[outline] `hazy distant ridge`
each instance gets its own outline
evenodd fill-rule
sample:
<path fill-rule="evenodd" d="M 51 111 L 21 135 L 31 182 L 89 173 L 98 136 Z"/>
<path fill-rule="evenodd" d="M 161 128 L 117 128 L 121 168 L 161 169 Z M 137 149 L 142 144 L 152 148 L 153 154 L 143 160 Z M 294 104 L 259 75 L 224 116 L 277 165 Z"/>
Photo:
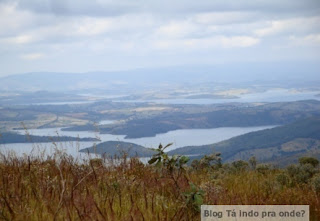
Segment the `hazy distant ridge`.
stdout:
<path fill-rule="evenodd" d="M 26 91 L 48 90 L 53 91 L 82 90 L 89 89 L 113 89 L 122 88 L 126 89 L 139 90 L 143 87 L 151 88 L 178 84 L 192 84 L 212 82 L 222 82 L 235 84 L 239 84 L 247 82 L 266 83 L 281 86 L 287 86 L 302 85 L 315 86 L 319 83 L 318 72 L 318 64 L 314 62 L 300 63 L 302 62 L 292 63 L 284 63 L 246 63 L 229 65 L 201 66 L 191 66 L 143 69 L 137 69 L 125 71 L 104 71 L 81 73 L 68 73 L 40 72 L 11 75 L 0 78 L 0 90 L 9 91 L 15 90 Z"/>

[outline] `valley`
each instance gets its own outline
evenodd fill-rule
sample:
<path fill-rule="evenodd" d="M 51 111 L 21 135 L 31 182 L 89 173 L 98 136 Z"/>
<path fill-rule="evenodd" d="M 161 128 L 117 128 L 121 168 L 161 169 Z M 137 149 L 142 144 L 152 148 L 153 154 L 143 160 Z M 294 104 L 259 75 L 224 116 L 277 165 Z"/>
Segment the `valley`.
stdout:
<path fill-rule="evenodd" d="M 117 80 L 120 76 L 111 74 L 110 80 L 101 85 L 97 83 L 97 79 L 105 79 L 104 74 L 95 73 L 95 83 L 86 85 L 86 89 L 81 89 L 75 84 L 64 83 L 66 90 L 35 90 L 36 86 L 33 82 L 45 82 L 38 74 L 31 74 L 19 77 L 38 78 L 34 81 L 26 80 L 26 86 L 21 91 L 7 90 L 3 86 L 0 98 L 0 133 L 11 136 L 1 141 L 8 149 L 12 148 L 20 153 L 32 150 L 32 145 L 50 146 L 49 137 L 56 137 L 50 141 L 62 143 L 67 142 L 74 142 L 78 149 L 70 148 L 69 153 L 76 156 L 79 150 L 100 154 L 115 154 L 120 152 L 112 149 L 112 145 L 128 147 L 132 144 L 135 151 L 130 153 L 132 156 L 136 154 L 145 157 L 150 157 L 151 153 L 148 148 L 156 148 L 160 144 L 174 143 L 168 150 L 172 154 L 178 153 L 189 155 L 196 159 L 196 153 L 200 156 L 209 154 L 211 145 L 218 147 L 214 151 L 222 152 L 225 161 L 231 161 L 239 159 L 247 160 L 248 156 L 256 155 L 259 160 L 273 163 L 284 162 L 294 158 L 295 154 L 311 153 L 316 154 L 318 140 L 314 138 L 295 136 L 276 145 L 270 144 L 264 140 L 255 141 L 254 134 L 264 130 L 294 123 L 300 120 L 320 116 L 320 100 L 318 96 L 320 88 L 310 82 L 306 83 L 285 84 L 261 80 L 257 80 L 254 84 L 243 81 L 228 83 L 224 81 L 213 81 L 195 80 L 191 83 L 190 79 L 196 79 L 194 74 L 190 74 L 188 83 L 179 81 L 177 74 L 172 74 L 171 82 L 165 80 L 161 82 L 140 83 L 140 87 L 133 88 L 129 85 L 141 78 L 148 75 L 143 72 L 135 78 L 126 78 L 127 83 Z M 57 83 L 62 78 L 69 79 L 72 75 L 58 74 L 51 75 Z M 240 136 L 246 136 L 245 140 L 251 141 L 258 145 L 254 147 L 243 141 L 232 143 Z M 5 78 L 8 84 L 15 83 L 19 76 Z M 31 133 L 33 142 L 28 141 L 23 137 L 25 133 Z M 78 75 L 77 81 L 88 76 L 88 74 Z M 222 143 L 231 141 L 231 147 L 225 147 Z M 278 138 L 263 134 L 272 141 Z M 260 143 L 266 143 L 264 147 L 260 149 Z M 286 131 L 285 136 L 290 133 Z M 93 147 L 98 148 L 93 151 Z"/>
<path fill-rule="evenodd" d="M 320 157 L 320 117 L 310 117 L 312 118 L 301 119 L 293 123 L 269 129 L 249 133 L 232 138 L 224 141 L 209 145 L 184 147 L 173 150 L 169 152 L 170 154 L 191 155 L 196 155 L 200 158 L 205 155 L 208 155 L 214 152 L 220 152 L 224 160 L 224 161 L 231 162 L 238 160 L 248 160 L 252 157 L 256 157 L 259 162 L 274 163 L 279 166 L 286 166 L 292 163 L 296 163 L 297 158 L 304 156 Z"/>
<path fill-rule="evenodd" d="M 296 0 L 222 1 L 216 0 L 152 1 L 80 0 L 42 1 L 0 0 L 0 216 L 0 220 L 64 220 L 99 221 L 158 220 L 169 221 L 247 220 L 320 221 L 320 0 Z"/>

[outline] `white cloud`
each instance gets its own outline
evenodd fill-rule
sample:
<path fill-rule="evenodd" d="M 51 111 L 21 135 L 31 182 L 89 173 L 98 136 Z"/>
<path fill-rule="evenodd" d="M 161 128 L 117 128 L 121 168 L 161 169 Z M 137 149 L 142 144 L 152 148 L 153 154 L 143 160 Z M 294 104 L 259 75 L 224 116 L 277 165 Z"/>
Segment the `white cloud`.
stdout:
<path fill-rule="evenodd" d="M 304 37 L 304 40 L 307 42 L 309 42 L 313 44 L 318 44 L 316 45 L 320 46 L 320 33 L 318 34 L 308 35 Z"/>
<path fill-rule="evenodd" d="M 170 22 L 166 24 L 164 24 L 157 29 L 156 28 L 155 35 L 162 37 L 170 37 L 174 38 L 179 37 L 183 37 L 190 34 L 195 32 L 195 31 L 199 29 L 191 22 L 189 21 L 177 21 L 173 22 Z"/>
<path fill-rule="evenodd" d="M 223 36 L 212 36 L 214 37 L 201 38 L 197 39 L 195 38 L 179 40 L 162 40 L 154 42 L 154 48 L 161 50 L 176 50 L 180 49 L 187 50 L 206 50 L 214 48 L 221 49 L 242 48 L 254 46 L 260 42 L 259 38 L 255 38 L 248 36 L 235 36 L 231 37 Z"/>
<path fill-rule="evenodd" d="M 223 25 L 230 24 L 245 23 L 250 22 L 254 19 L 258 19 L 259 18 L 256 12 L 235 11 L 227 11 L 225 12 L 218 12 L 202 13 L 198 14 L 194 17 L 195 21 L 202 24 L 215 25 Z"/>
<path fill-rule="evenodd" d="M 29 54 L 25 54 L 21 55 L 21 58 L 25 60 L 36 60 L 40 59 L 44 57 L 44 54 L 42 53 L 27 53 Z"/>
<path fill-rule="evenodd" d="M 132 1 L 128 0 L 120 1 L 109 0 L 105 1 L 99 0 L 91 1 L 81 0 L 76 4 L 70 0 L 54 2 L 50 0 L 26 0 L 0 1 L 0 51 L 6 52 L 1 54 L 0 65 L 4 64 L 6 59 L 21 59 L 20 63 L 27 62 L 30 67 L 41 58 L 41 68 L 48 64 L 52 67 L 59 66 L 54 62 L 69 63 L 77 64 L 79 69 L 86 64 L 94 69 L 100 59 L 101 65 L 98 69 L 103 69 L 104 61 L 108 60 L 111 65 L 118 63 L 120 68 L 126 69 L 126 64 L 130 62 L 134 64 L 134 59 L 137 57 L 151 66 L 166 60 L 171 64 L 194 60 L 197 54 L 206 54 L 207 57 L 197 57 L 199 61 L 204 60 L 208 57 L 220 59 L 223 52 L 226 58 L 233 57 L 233 60 L 242 60 L 248 57 L 264 57 L 264 53 L 280 46 L 290 47 L 291 54 L 278 50 L 282 57 L 300 57 L 300 52 L 292 53 L 297 47 L 304 48 L 307 53 L 311 46 L 319 45 L 320 16 L 313 14 L 317 9 L 315 4 L 293 0 L 280 3 L 276 0 L 248 1 L 235 2 L 230 0 L 226 1 L 208 0 L 197 2 L 189 0 L 170 2 L 165 0 L 165 3 L 144 0 Z M 34 65 L 35 70 L 40 66 Z M 132 60 L 128 61 L 128 55 Z"/>
<path fill-rule="evenodd" d="M 320 26 L 320 16 L 315 16 L 317 17 L 303 18 L 295 18 L 283 20 L 277 20 L 269 22 L 267 22 L 267 27 L 261 28 L 254 31 L 254 33 L 258 36 L 268 36 L 286 33 L 292 34 L 293 33 L 302 33 L 311 32 L 315 30 L 319 30 Z"/>
<path fill-rule="evenodd" d="M 220 39 L 221 41 L 222 46 L 226 48 L 241 47 L 250 47 L 255 45 L 259 43 L 260 41 L 260 39 L 249 36 L 235 36 L 233 37 L 223 37 Z"/>
<path fill-rule="evenodd" d="M 20 36 L 11 37 L 2 39 L 3 42 L 14 44 L 25 44 L 30 43 L 35 40 L 33 36 L 29 35 L 18 35 Z"/>
<path fill-rule="evenodd" d="M 304 46 L 319 47 L 320 45 L 320 33 L 316 33 L 318 34 L 312 34 L 305 36 L 298 36 L 300 37 L 294 36 L 290 36 L 289 38 L 291 42 L 291 44 L 293 44 L 297 46 Z"/>
<path fill-rule="evenodd" d="M 21 31 L 25 30 L 32 26 L 36 23 L 35 18 L 36 16 L 34 15 L 30 12 L 17 10 L 16 7 L 17 5 L 13 2 L 14 3 L 4 4 L 0 4 L 0 36 L 8 36 L 16 34 L 21 34 Z"/>
<path fill-rule="evenodd" d="M 83 18 L 82 21 L 77 24 L 75 28 L 76 34 L 85 35 L 96 35 L 104 33 L 109 29 L 113 27 L 114 24 L 113 23 L 110 19 L 105 19 L 87 18 Z"/>

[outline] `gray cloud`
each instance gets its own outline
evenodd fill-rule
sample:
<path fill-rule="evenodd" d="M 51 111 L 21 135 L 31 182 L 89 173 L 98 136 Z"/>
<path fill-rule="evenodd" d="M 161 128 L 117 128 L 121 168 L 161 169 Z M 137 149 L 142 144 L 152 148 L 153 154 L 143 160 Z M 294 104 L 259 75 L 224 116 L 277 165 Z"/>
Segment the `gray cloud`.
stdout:
<path fill-rule="evenodd" d="M 18 8 L 22 10 L 27 10 L 31 11 L 35 13 L 46 14 L 52 14 L 60 16 L 101 16 L 106 17 L 111 16 L 115 16 L 128 13 L 132 11 L 136 10 L 136 7 L 129 2 L 125 4 L 114 4 L 116 3 L 104 4 L 98 2 L 100 1 L 90 0 L 92 1 L 79 0 L 75 1 L 71 0 L 32 0 L 26 1 L 20 0 L 16 2 Z"/>
<path fill-rule="evenodd" d="M 0 64 L 3 69 L 1 74 L 18 72 L 18 67 L 14 63 L 19 63 L 19 69 L 27 71 L 46 70 L 50 71 L 60 69 L 65 71 L 123 69 L 148 66 L 175 65 L 242 61 L 319 59 L 320 39 L 320 5 L 318 0 L 276 0 L 241 1 L 227 0 L 208 0 L 196 1 L 192 0 L 161 1 L 139 0 L 106 1 L 102 0 L 16 0 L 0 0 L 0 58 Z"/>
<path fill-rule="evenodd" d="M 119 0 L 115 1 L 105 0 L 76 0 L 78 1 L 70 0 L 17 0 L 18 7 L 22 9 L 30 10 L 36 13 L 52 13 L 58 15 L 66 15 L 70 16 L 75 15 L 98 16 L 110 16 L 121 15 L 129 13 L 139 13 L 144 12 L 168 14 L 213 12 L 230 11 L 254 11 L 262 13 L 269 13 L 273 14 L 286 13 L 319 13 L 320 4 L 318 0 L 284 0 L 280 1 L 272 0 L 256 0 L 258 1 L 244 0 L 235 1 L 233 0 L 226 0 L 222 1 L 218 0 L 203 0 L 199 1 L 189 0 L 178 0 L 174 1 L 166 0 L 159 1 L 141 0 Z M 2 2 L 14 2 L 12 1 L 8 1 L 2 0 Z"/>

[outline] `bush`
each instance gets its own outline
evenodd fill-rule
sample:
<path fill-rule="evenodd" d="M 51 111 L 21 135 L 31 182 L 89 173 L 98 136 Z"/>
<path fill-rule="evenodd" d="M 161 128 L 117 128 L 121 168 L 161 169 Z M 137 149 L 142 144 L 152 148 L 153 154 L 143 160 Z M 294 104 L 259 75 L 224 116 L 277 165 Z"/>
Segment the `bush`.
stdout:
<path fill-rule="evenodd" d="M 187 206 L 192 208 L 194 210 L 198 212 L 200 212 L 200 207 L 203 203 L 203 199 L 205 192 L 201 189 L 197 187 L 192 183 L 189 183 L 190 187 L 189 190 L 184 193 L 184 195 L 186 198 L 186 202 Z"/>
<path fill-rule="evenodd" d="M 312 181 L 311 179 L 311 184 L 312 188 L 316 193 L 320 193 L 320 175 L 316 175 L 318 176 L 313 177 Z"/>
<path fill-rule="evenodd" d="M 220 155 L 222 154 L 218 153 L 212 153 L 214 154 L 206 155 L 199 161 L 199 164 L 202 169 L 203 168 L 221 168 L 222 164 Z"/>
<path fill-rule="evenodd" d="M 258 164 L 256 167 L 256 171 L 258 171 L 260 173 L 265 174 L 273 168 L 272 165 L 266 164 Z"/>
<path fill-rule="evenodd" d="M 154 164 L 159 168 L 166 168 L 171 174 L 175 168 L 176 169 L 184 170 L 188 161 L 189 161 L 189 158 L 185 156 L 179 156 L 175 155 L 171 157 L 165 152 L 164 151 L 166 148 L 172 145 L 172 142 L 164 147 L 160 144 L 158 148 L 159 149 L 154 149 L 157 153 L 153 155 L 149 161 L 147 162 L 151 165 Z"/>
<path fill-rule="evenodd" d="M 277 175 L 276 174 L 276 179 L 278 183 L 282 186 L 288 186 L 290 183 L 290 177 L 285 173 L 281 173 Z"/>
<path fill-rule="evenodd" d="M 249 165 L 246 161 L 240 160 L 232 162 L 232 164 L 231 164 L 233 168 L 234 168 L 236 172 L 244 171 L 248 169 Z"/>
<path fill-rule="evenodd" d="M 300 165 L 304 165 L 309 164 L 313 166 L 313 167 L 317 167 L 319 165 L 319 161 L 315 158 L 311 157 L 301 157 L 303 158 L 299 158 L 299 161 Z"/>
<path fill-rule="evenodd" d="M 90 165 L 94 167 L 99 167 L 103 165 L 103 160 L 100 158 L 92 158 L 94 159 L 90 159 Z"/>
<path fill-rule="evenodd" d="M 287 171 L 288 175 L 292 178 L 293 181 L 299 184 L 306 183 L 310 181 L 310 180 L 317 171 L 311 164 L 305 164 L 303 165 L 291 165 L 287 167 Z"/>
<path fill-rule="evenodd" d="M 255 170 L 257 165 L 257 161 L 256 156 L 255 158 L 254 156 L 250 158 L 248 162 L 250 166 L 251 169 L 254 170 Z"/>

